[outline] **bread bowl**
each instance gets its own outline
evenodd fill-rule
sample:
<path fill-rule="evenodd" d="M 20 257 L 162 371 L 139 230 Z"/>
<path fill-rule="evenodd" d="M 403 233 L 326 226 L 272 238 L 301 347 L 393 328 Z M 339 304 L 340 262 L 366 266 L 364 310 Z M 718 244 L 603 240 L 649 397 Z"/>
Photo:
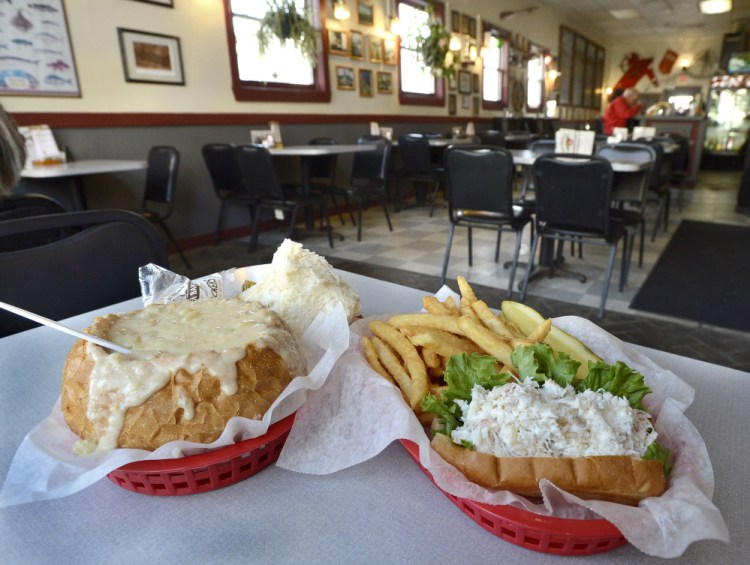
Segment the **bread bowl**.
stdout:
<path fill-rule="evenodd" d="M 209 443 L 218 438 L 231 418 L 237 416 L 259 420 L 294 376 L 306 374 L 306 364 L 302 346 L 278 316 L 258 303 L 235 300 L 206 300 L 157 305 L 123 315 L 110 315 L 96 319 L 86 331 L 132 349 L 132 356 L 113 353 L 97 345 L 79 340 L 69 352 L 63 371 L 61 405 L 68 427 L 81 438 L 76 447 L 80 454 L 119 447 L 153 450 L 170 441 L 179 440 Z"/>

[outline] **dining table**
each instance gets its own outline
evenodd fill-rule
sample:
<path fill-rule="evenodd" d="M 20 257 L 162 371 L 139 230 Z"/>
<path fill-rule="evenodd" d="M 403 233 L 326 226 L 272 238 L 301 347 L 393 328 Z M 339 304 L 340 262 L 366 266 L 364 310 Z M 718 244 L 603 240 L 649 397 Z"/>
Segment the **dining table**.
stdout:
<path fill-rule="evenodd" d="M 82 178 L 90 175 L 109 174 L 143 170 L 147 168 L 147 162 L 143 160 L 109 159 L 88 159 L 51 165 L 45 165 L 23 168 L 21 175 L 22 181 L 14 188 L 14 192 L 23 193 L 40 193 L 45 194 L 57 200 L 69 211 L 86 210 L 86 201 Z"/>
<path fill-rule="evenodd" d="M 643 554 L 630 544 L 596 555 L 563 558 L 523 548 L 496 537 L 471 520 L 434 486 L 399 443 L 394 442 L 372 459 L 326 476 L 297 473 L 272 465 L 249 478 L 225 488 L 199 494 L 167 497 L 136 494 L 103 479 L 83 490 L 58 499 L 37 501 L 0 509 L 0 544 L 3 564 L 37 563 L 118 564 L 141 562 L 220 564 L 235 563 L 279 564 L 292 563 L 468 563 L 477 564 L 520 563 L 537 564 L 570 563 L 603 564 L 660 563 L 664 560 Z M 750 449 L 745 433 L 750 427 L 750 374 L 657 350 L 634 346 L 654 362 L 676 374 L 695 389 L 695 400 L 685 413 L 704 438 L 715 476 L 714 502 L 728 526 L 732 542 L 698 541 L 689 546 L 676 562 L 695 564 L 738 563 L 750 561 L 750 497 L 747 483 Z M 62 368 L 73 341 L 68 335 L 43 327 L 0 339 L 0 481 L 4 481 L 15 452 L 26 434 L 49 414 L 59 396 Z M 424 291 L 343 271 L 337 271 L 361 297 L 364 316 L 419 310 Z M 82 330 L 96 315 L 125 312 L 142 306 L 138 298 L 65 320 L 66 325 Z"/>

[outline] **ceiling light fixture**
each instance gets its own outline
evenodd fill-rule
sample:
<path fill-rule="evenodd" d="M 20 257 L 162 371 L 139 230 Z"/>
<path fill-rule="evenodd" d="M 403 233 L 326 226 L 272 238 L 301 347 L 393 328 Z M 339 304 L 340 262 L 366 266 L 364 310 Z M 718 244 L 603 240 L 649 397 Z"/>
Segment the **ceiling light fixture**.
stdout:
<path fill-rule="evenodd" d="M 334 9 L 333 11 L 333 15 L 336 20 L 349 20 L 351 16 L 350 11 L 348 4 L 345 0 L 334 0 L 333 5 Z"/>
<path fill-rule="evenodd" d="M 701 13 L 709 15 L 725 13 L 732 10 L 732 0 L 703 0 L 699 2 L 699 6 Z"/>
<path fill-rule="evenodd" d="M 637 10 L 629 8 L 621 9 L 609 10 L 610 13 L 615 19 L 622 20 L 639 18 L 640 14 Z"/>

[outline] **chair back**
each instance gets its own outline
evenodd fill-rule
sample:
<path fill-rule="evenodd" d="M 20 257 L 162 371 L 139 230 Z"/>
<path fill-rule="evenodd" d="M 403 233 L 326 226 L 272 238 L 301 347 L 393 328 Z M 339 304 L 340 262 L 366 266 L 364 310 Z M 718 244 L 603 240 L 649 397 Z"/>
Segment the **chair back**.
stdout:
<path fill-rule="evenodd" d="M 505 141 L 504 146 L 510 149 L 527 149 L 532 139 L 532 135 L 524 129 L 518 129 L 514 130 L 510 130 L 505 133 Z"/>
<path fill-rule="evenodd" d="M 596 154 L 610 161 L 618 161 L 639 164 L 648 163 L 647 168 L 637 173 L 614 173 L 612 199 L 618 201 L 636 203 L 642 205 L 645 200 L 646 192 L 651 181 L 653 169 L 656 159 L 656 152 L 653 147 L 640 143 L 630 143 L 625 142 L 605 145 L 599 148 Z"/>
<path fill-rule="evenodd" d="M 66 211 L 64 207 L 52 198 L 39 194 L 21 194 L 0 196 L 0 222 L 20 218 L 42 215 L 62 213 Z M 0 238 L 0 252 L 20 249 L 37 246 L 58 239 L 64 235 L 64 231 L 55 229 L 42 232 L 35 232 L 31 234 L 12 235 Z"/>
<path fill-rule="evenodd" d="M 163 220 L 171 215 L 174 205 L 180 156 L 179 151 L 171 146 L 155 146 L 150 149 L 147 160 L 147 168 L 143 204 L 144 210 L 149 210 L 150 204 L 155 203 L 166 205 L 166 212 L 160 215 Z"/>
<path fill-rule="evenodd" d="M 514 165 L 511 153 L 504 148 L 479 145 L 458 145 L 449 147 L 445 153 L 443 161 L 446 175 L 450 221 L 455 221 L 464 211 L 481 212 L 496 218 L 513 218 L 513 183 Z"/>
<path fill-rule="evenodd" d="M 672 173 L 674 175 L 686 175 L 689 167 L 690 139 L 686 136 L 675 132 L 666 132 L 661 135 L 673 143 L 678 145 L 678 149 L 671 155 Z"/>
<path fill-rule="evenodd" d="M 431 159 L 431 151 L 428 138 L 420 134 L 410 134 L 400 136 L 398 142 L 398 149 L 400 156 L 402 172 L 406 174 L 431 174 L 433 170 Z"/>
<path fill-rule="evenodd" d="M 0 237 L 21 236 L 39 231 L 60 230 L 81 230 L 65 238 L 31 248 L 0 253 L 0 300 L 57 320 L 123 301 L 140 295 L 138 268 L 149 263 L 169 267 L 165 243 L 154 226 L 138 214 L 121 210 L 97 210 L 28 217 L 0 222 Z M 34 323 L 9 313 L 0 312 L 0 337 L 35 327 Z"/>
<path fill-rule="evenodd" d="M 336 173 L 337 167 L 337 155 L 327 155 L 309 158 L 309 164 L 310 178 L 315 179 L 326 179 L 332 186 L 335 182 Z M 309 145 L 338 145 L 338 140 L 328 137 L 316 137 L 309 141 Z"/>
<path fill-rule="evenodd" d="M 665 184 L 669 178 L 669 164 L 665 157 L 663 141 L 661 141 L 657 138 L 644 138 L 634 142 L 643 144 L 653 148 L 655 155 L 654 165 L 652 171 L 649 185 L 649 189 L 658 192 Z"/>
<path fill-rule="evenodd" d="M 363 151 L 354 153 L 352 162 L 351 179 L 351 184 L 356 186 L 361 185 L 384 187 L 386 182 L 390 164 L 391 144 L 387 139 L 381 137 L 374 141 L 370 136 L 363 136 L 358 139 L 357 144 L 373 144 L 373 151 Z"/>
<path fill-rule="evenodd" d="M 540 230 L 548 229 L 563 232 L 596 234 L 609 238 L 610 230 L 610 210 L 613 173 L 610 163 L 604 158 L 597 156 L 585 156 L 574 154 L 541 155 L 533 164 L 536 192 L 536 206 L 537 222 Z"/>
<path fill-rule="evenodd" d="M 540 139 L 534 141 L 530 143 L 529 148 L 532 152 L 540 154 L 548 154 L 555 153 L 556 143 L 554 139 Z"/>
<path fill-rule="evenodd" d="M 284 193 L 278 181 L 272 155 L 265 147 L 254 145 L 240 145 L 235 148 L 236 159 L 246 186 L 255 197 L 268 200 L 285 200 Z"/>
<path fill-rule="evenodd" d="M 215 191 L 219 198 L 225 198 L 231 196 L 246 196 L 250 193 L 245 186 L 235 155 L 235 146 L 227 143 L 211 143 L 202 146 L 202 156 L 207 168 Z"/>
<path fill-rule="evenodd" d="M 503 132 L 498 130 L 487 130 L 478 132 L 478 136 L 482 145 L 489 145 L 499 147 L 505 147 L 505 141 Z"/>

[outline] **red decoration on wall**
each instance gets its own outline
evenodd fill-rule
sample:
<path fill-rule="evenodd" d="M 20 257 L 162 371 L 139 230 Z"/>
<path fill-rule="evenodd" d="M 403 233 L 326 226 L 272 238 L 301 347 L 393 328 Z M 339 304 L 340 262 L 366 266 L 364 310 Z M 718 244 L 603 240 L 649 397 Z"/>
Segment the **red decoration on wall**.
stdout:
<path fill-rule="evenodd" d="M 667 75 L 671 73 L 674 64 L 678 57 L 678 53 L 673 50 L 668 49 L 663 56 L 659 64 L 658 70 L 663 74 Z"/>
<path fill-rule="evenodd" d="M 654 57 L 641 59 L 637 53 L 631 51 L 622 61 L 621 65 L 624 71 L 624 73 L 612 90 L 624 89 L 634 87 L 646 75 L 654 86 L 659 86 L 658 80 L 651 66 Z"/>

